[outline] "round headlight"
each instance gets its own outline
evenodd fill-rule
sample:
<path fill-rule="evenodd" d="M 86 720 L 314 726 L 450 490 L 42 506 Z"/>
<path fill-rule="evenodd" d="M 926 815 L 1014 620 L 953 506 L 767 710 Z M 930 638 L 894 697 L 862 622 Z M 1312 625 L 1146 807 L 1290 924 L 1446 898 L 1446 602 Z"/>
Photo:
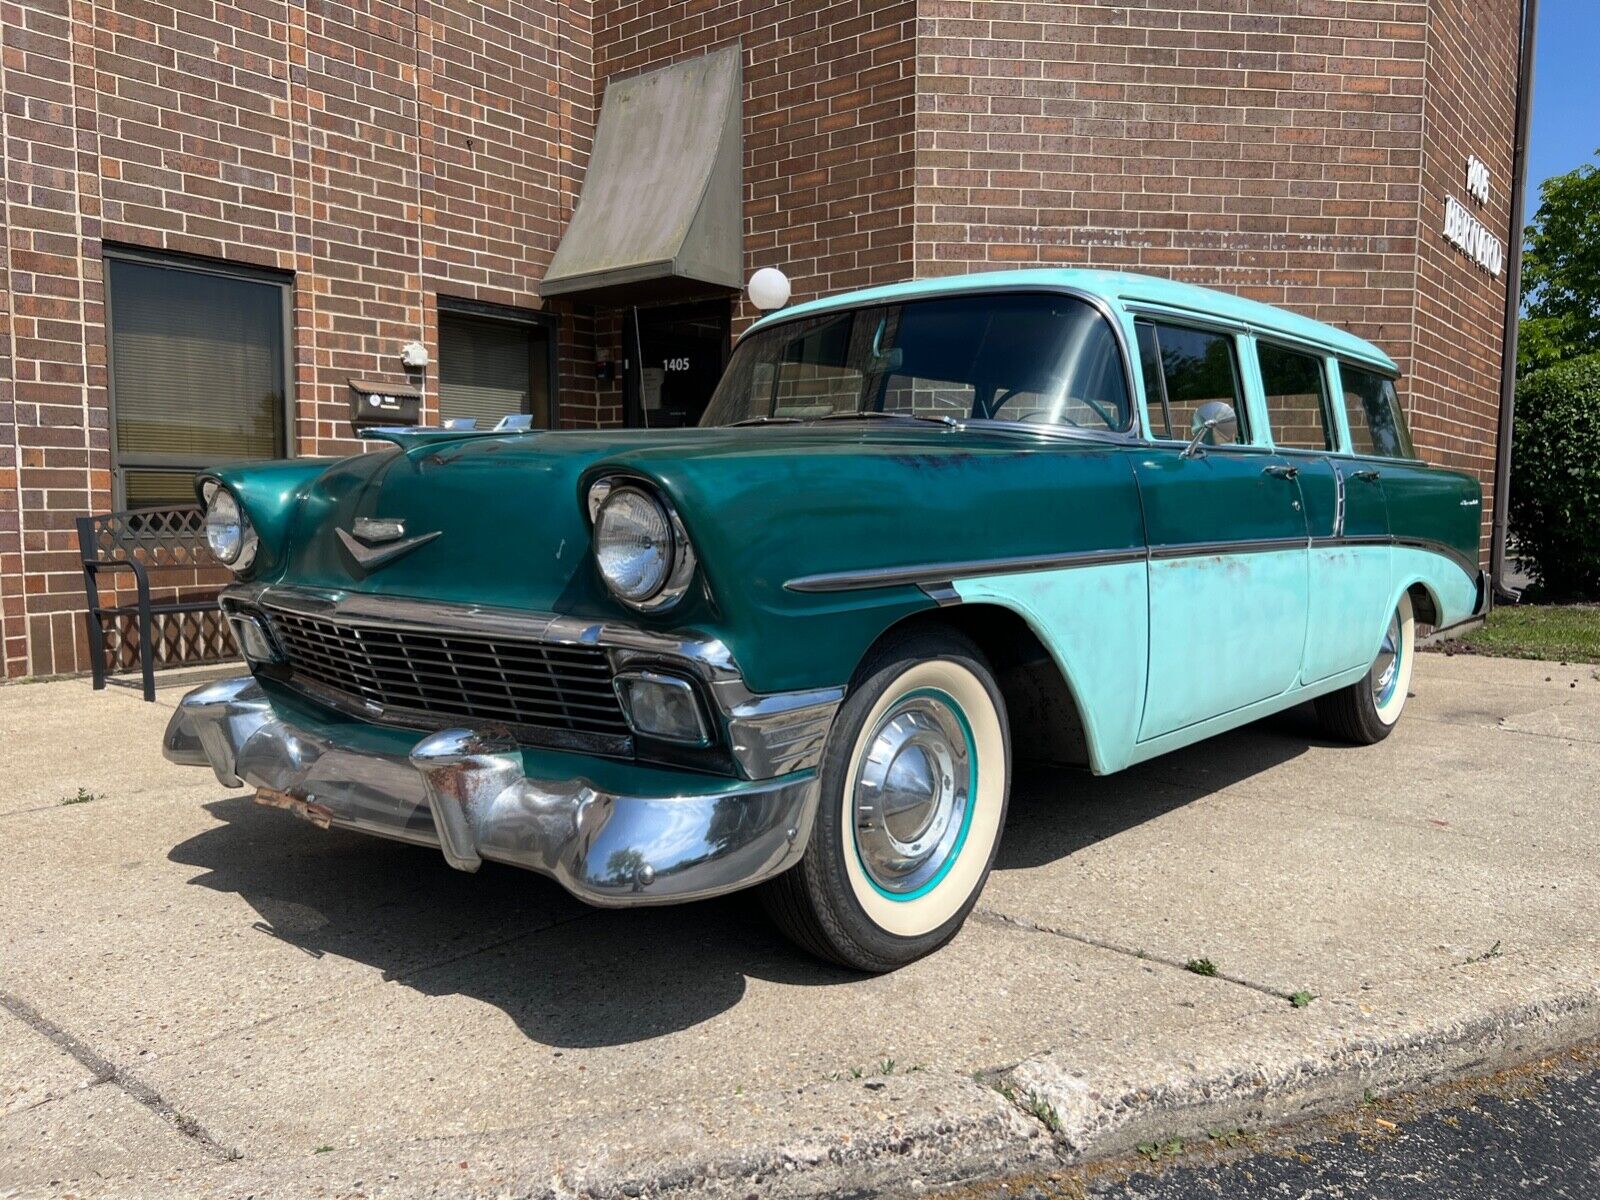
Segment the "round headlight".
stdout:
<path fill-rule="evenodd" d="M 672 568 L 675 548 L 672 527 L 666 511 L 656 500 L 639 490 L 625 487 L 613 489 L 600 506 L 595 525 L 595 552 L 601 573 L 608 586 L 620 599 L 632 604 L 643 604 L 657 595 L 667 582 Z"/>
<path fill-rule="evenodd" d="M 208 545 L 217 558 L 236 572 L 244 570 L 253 558 L 257 547 L 257 536 L 234 495 L 226 488 L 219 485 L 211 485 L 207 487 L 208 498 L 204 523 Z"/>

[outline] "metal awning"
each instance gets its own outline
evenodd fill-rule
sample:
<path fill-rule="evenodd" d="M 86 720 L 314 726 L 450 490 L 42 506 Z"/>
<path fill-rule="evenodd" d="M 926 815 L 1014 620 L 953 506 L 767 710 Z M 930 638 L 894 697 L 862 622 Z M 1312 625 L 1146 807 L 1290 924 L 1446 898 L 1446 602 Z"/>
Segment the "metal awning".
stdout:
<path fill-rule="evenodd" d="M 737 289 L 742 284 L 742 48 L 737 44 L 660 70 L 612 82 L 606 90 L 591 157 L 576 209 L 539 289 L 543 297 L 568 296 L 625 303 L 705 291 L 706 284 Z"/>

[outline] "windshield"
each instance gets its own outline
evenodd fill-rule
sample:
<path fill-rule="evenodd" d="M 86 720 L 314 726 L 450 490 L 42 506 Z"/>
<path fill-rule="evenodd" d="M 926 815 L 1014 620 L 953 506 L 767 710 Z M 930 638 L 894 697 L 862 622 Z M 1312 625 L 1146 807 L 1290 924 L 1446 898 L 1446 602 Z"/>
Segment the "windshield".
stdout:
<path fill-rule="evenodd" d="M 1000 420 L 1118 432 L 1132 428 L 1131 408 L 1119 348 L 1106 320 L 1086 302 L 1066 294 L 990 293 L 844 310 L 777 324 L 749 335 L 739 343 L 701 421 L 702 426 L 849 418 L 864 414 L 947 420 Z"/>

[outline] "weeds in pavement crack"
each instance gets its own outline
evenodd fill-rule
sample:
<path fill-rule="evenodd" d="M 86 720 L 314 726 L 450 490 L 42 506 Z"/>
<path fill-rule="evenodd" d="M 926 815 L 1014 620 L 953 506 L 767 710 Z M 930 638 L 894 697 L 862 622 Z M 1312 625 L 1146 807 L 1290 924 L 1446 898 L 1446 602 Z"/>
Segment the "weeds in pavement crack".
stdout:
<path fill-rule="evenodd" d="M 1162 1141 L 1151 1141 L 1138 1144 L 1136 1148 L 1138 1153 L 1152 1163 L 1158 1162 L 1165 1158 L 1174 1158 L 1183 1152 L 1185 1143 L 1182 1138 L 1175 1137 Z"/>

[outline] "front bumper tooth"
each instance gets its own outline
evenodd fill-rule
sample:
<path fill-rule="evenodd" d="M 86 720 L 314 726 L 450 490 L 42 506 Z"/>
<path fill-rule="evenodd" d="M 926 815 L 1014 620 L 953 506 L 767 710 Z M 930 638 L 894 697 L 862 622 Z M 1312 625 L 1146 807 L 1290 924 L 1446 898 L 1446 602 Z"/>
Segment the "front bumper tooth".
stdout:
<path fill-rule="evenodd" d="M 453 729 L 422 737 L 407 752 L 361 743 L 360 737 L 340 738 L 285 720 L 252 676 L 209 684 L 186 696 L 169 722 L 163 745 L 168 760 L 185 765 L 209 765 L 225 786 L 247 785 L 298 802 L 290 811 L 313 812 L 335 826 L 438 847 L 452 867 L 473 872 L 487 859 L 549 874 L 577 897 L 602 906 L 669 903 L 722 894 L 777 875 L 798 862 L 809 835 L 818 789 L 814 770 L 754 782 L 651 771 L 682 787 L 649 796 L 606 790 L 577 775 L 569 779 L 529 778 L 522 751 L 508 738 L 491 731 Z"/>

